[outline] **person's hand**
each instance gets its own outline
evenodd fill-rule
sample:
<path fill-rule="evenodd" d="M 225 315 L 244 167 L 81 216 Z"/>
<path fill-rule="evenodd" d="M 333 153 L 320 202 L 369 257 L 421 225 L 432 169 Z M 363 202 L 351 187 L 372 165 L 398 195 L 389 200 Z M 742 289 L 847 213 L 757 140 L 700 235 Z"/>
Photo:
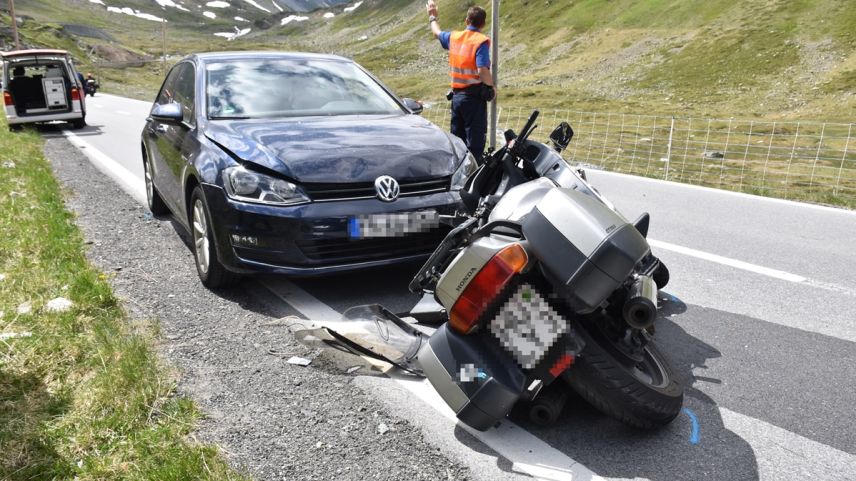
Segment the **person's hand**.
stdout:
<path fill-rule="evenodd" d="M 434 0 L 429 0 L 427 4 L 426 5 L 427 12 L 429 16 L 438 16 L 438 9 L 436 4 Z"/>

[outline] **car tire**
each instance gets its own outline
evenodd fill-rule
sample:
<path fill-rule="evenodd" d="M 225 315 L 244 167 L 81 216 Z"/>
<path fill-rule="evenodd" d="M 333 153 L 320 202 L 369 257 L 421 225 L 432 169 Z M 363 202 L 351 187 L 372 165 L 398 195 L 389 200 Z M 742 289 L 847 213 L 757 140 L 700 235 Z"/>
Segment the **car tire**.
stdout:
<path fill-rule="evenodd" d="M 146 191 L 148 208 L 154 216 L 159 216 L 169 214 L 169 209 L 157 190 L 153 180 L 153 174 L 148 160 L 144 158 L 144 179 Z"/>
<path fill-rule="evenodd" d="M 14 125 L 9 125 L 9 131 L 12 132 L 19 132 L 23 130 L 23 126 L 19 124 L 12 124 Z"/>
<path fill-rule="evenodd" d="M 602 413 L 633 427 L 641 429 L 652 429 L 666 425 L 680 413 L 683 401 L 683 387 L 678 384 L 666 359 L 652 341 L 644 348 L 643 361 L 631 366 L 607 337 L 597 326 L 589 323 L 580 323 L 577 330 L 585 345 L 572 367 L 564 373 L 563 377 L 573 390 Z M 650 380 L 642 380 L 647 376 Z"/>
<path fill-rule="evenodd" d="M 87 125 L 85 120 L 85 116 L 79 119 L 75 119 L 71 121 L 71 126 L 73 130 L 78 130 L 83 129 Z"/>
<path fill-rule="evenodd" d="M 203 285 L 210 289 L 225 287 L 233 284 L 239 279 L 238 275 L 229 271 L 221 264 L 217 255 L 217 251 L 212 229 L 211 218 L 205 197 L 201 187 L 197 186 L 192 193 L 189 208 L 189 216 L 195 263 L 198 275 Z"/>

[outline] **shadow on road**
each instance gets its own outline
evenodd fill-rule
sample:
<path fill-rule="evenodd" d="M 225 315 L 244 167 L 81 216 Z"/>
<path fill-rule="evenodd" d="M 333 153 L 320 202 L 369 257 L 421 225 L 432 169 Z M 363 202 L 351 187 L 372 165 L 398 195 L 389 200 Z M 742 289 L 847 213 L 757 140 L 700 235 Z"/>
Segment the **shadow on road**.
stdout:
<path fill-rule="evenodd" d="M 626 426 L 602 414 L 576 395 L 572 394 L 557 424 L 547 428 L 538 427 L 519 415 L 515 418 L 523 427 L 601 476 L 624 478 L 643 478 L 662 481 L 729 480 L 755 480 L 759 478 L 756 459 L 752 447 L 743 439 L 725 427 L 717 404 L 696 386 L 698 382 L 710 382 L 719 384 L 721 380 L 696 376 L 693 370 L 704 368 L 707 360 L 722 357 L 717 349 L 690 335 L 668 317 L 686 310 L 687 306 L 675 297 L 664 303 L 660 318 L 657 322 L 656 341 L 671 363 L 673 373 L 685 388 L 684 411 L 669 425 L 655 431 L 641 431 Z M 700 428 L 700 438 L 696 444 L 691 442 L 692 422 L 686 409 L 696 417 Z"/>

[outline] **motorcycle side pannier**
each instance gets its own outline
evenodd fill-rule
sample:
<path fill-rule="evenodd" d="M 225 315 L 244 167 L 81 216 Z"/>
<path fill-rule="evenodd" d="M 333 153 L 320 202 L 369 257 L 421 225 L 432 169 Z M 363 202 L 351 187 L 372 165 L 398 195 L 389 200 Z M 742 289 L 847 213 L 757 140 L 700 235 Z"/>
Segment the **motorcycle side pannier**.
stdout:
<path fill-rule="evenodd" d="M 570 301 L 574 310 L 579 313 L 590 313 L 604 302 L 631 274 L 635 265 L 651 252 L 647 242 L 634 226 L 594 197 L 569 189 L 553 189 L 522 220 L 523 232 L 531 248 L 547 271 L 565 290 L 564 294 Z"/>
<path fill-rule="evenodd" d="M 433 386 L 462 422 L 480 431 L 485 431 L 505 417 L 525 390 L 526 376 L 513 358 L 485 333 L 474 335 L 460 335 L 450 330 L 447 324 L 443 324 L 420 350 L 418 358 L 422 370 Z"/>

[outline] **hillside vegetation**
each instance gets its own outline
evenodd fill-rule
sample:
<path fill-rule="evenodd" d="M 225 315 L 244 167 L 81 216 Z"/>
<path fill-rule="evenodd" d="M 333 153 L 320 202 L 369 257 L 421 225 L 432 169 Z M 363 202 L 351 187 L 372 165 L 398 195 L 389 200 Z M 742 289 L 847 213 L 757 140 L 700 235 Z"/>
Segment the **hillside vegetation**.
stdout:
<path fill-rule="evenodd" d="M 565 1 L 503 0 L 501 14 L 501 100 L 505 105 L 621 112 L 775 118 L 802 118 L 851 121 L 856 103 L 856 12 L 850 0 L 755 0 L 741 3 L 730 0 L 587 0 Z M 403 95 L 429 100 L 441 100 L 446 88 L 445 55 L 428 31 L 423 0 L 366 0 L 360 3 L 275 1 L 264 1 L 230 0 L 228 9 L 208 8 L 203 1 L 129 0 L 117 6 L 128 6 L 167 19 L 166 32 L 169 60 L 193 51 L 236 49 L 290 49 L 336 53 L 355 58 Z M 161 23 L 107 11 L 103 5 L 82 0 L 41 1 L 19 0 L 19 13 L 33 18 L 21 27 L 30 43 L 70 48 L 87 65 L 104 66 L 118 49 L 151 61 L 162 54 Z M 138 85 L 132 93 L 149 99 L 162 75 L 160 62 L 149 62 L 146 67 L 129 71 L 105 70 L 104 76 L 125 88 Z M 469 3 L 440 0 L 441 26 L 460 29 Z M 63 34 L 62 23 L 92 26 L 109 35 L 112 40 Z M 303 21 L 284 21 L 301 6 L 334 5 L 299 16 Z M 214 34 L 250 28 L 231 42 Z M 205 8 L 217 14 L 214 20 L 200 15 Z M 187 10 L 160 5 L 173 3 Z M 235 21 L 237 15 L 248 22 Z"/>

